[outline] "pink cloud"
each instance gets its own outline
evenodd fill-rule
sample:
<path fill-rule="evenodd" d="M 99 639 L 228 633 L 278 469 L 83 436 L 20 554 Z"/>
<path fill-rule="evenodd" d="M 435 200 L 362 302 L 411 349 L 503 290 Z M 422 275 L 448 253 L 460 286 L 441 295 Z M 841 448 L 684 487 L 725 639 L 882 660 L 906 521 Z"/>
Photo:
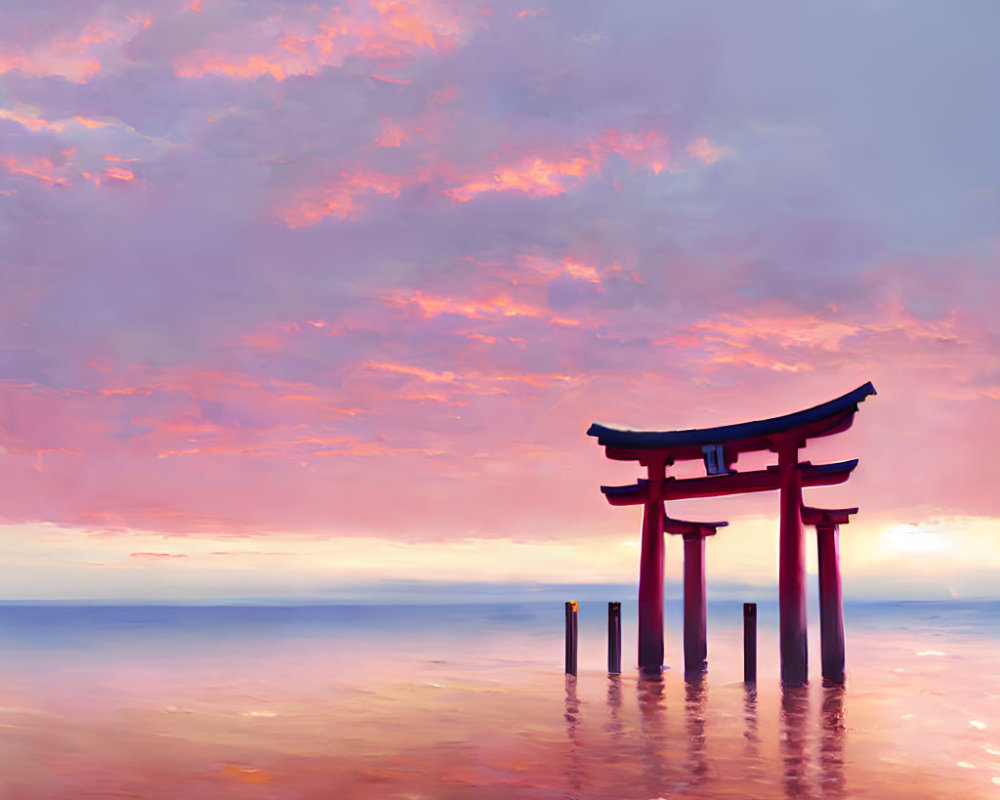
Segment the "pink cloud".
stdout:
<path fill-rule="evenodd" d="M 160 553 L 154 552 L 136 552 L 130 554 L 130 558 L 151 559 L 169 559 L 186 558 L 189 557 L 185 554 Z"/>
<path fill-rule="evenodd" d="M 255 20 L 228 31 L 220 31 L 213 49 L 200 49 L 176 55 L 173 64 L 177 76 L 189 78 L 215 74 L 245 81 L 268 75 L 279 82 L 296 75 L 314 75 L 326 67 L 340 67 L 351 55 L 381 61 L 394 61 L 414 56 L 422 51 L 446 51 L 455 46 L 469 25 L 453 7 L 437 2 L 415 2 L 411 0 L 372 0 L 369 5 L 374 14 L 361 3 L 324 10 L 317 6 L 304 7 L 302 12 L 289 12 L 270 20 Z"/>
<path fill-rule="evenodd" d="M 343 173 L 328 185 L 323 185 L 311 188 L 298 199 L 294 206 L 279 210 L 277 214 L 290 229 L 311 225 L 327 217 L 345 220 L 353 219 L 362 209 L 360 198 L 366 195 L 386 195 L 397 198 L 405 183 L 405 179 L 392 175 L 367 171 Z"/>
<path fill-rule="evenodd" d="M 411 137 L 402 126 L 396 124 L 391 117 L 383 117 L 380 121 L 380 133 L 375 141 L 377 147 L 399 147 L 405 142 L 409 141 Z"/>
<path fill-rule="evenodd" d="M 597 173 L 611 155 L 620 156 L 635 167 L 645 167 L 657 175 L 665 168 L 669 157 L 666 138 L 654 132 L 621 134 L 615 131 L 609 131 L 578 148 L 560 148 L 560 152 L 552 154 L 531 153 L 512 158 L 498 166 L 481 170 L 469 170 L 441 161 L 432 165 L 413 168 L 404 175 L 393 175 L 362 169 L 346 170 L 336 179 L 328 183 L 310 186 L 299 192 L 295 199 L 277 210 L 276 215 L 289 227 L 296 228 L 315 224 L 328 217 L 339 219 L 355 219 L 362 210 L 361 196 L 367 194 L 398 196 L 404 187 L 442 182 L 442 193 L 457 203 L 467 202 L 484 193 L 495 192 L 522 194 L 536 198 L 558 196 L 581 184 L 586 178 Z M 375 143 L 381 147 L 396 147 L 410 136 L 390 119 L 382 118 L 382 133 Z M 414 123 L 414 130 L 426 133 L 423 123 Z M 495 162 L 504 159 L 494 154 L 487 160 Z"/>
<path fill-rule="evenodd" d="M 685 152 L 692 158 L 708 165 L 712 165 L 732 155 L 732 152 L 727 148 L 715 145 L 713 145 L 705 136 L 691 141 L 685 148 Z"/>
<path fill-rule="evenodd" d="M 119 19 L 95 19 L 74 32 L 65 30 L 49 35 L 37 35 L 28 28 L 22 42 L 6 48 L 6 52 L 0 56 L 0 74 L 17 70 L 30 76 L 57 76 L 79 83 L 84 83 L 100 72 L 106 60 L 118 65 L 124 58 L 122 47 L 139 31 L 149 27 L 152 17 L 127 16 Z M 38 26 L 45 30 L 48 26 Z"/>
<path fill-rule="evenodd" d="M 34 156 L 25 158 L 9 157 L 0 157 L 0 167 L 11 175 L 22 176 L 38 181 L 43 184 L 50 187 L 63 184 L 66 180 L 58 174 L 58 170 L 51 158 L 44 156 Z"/>
<path fill-rule="evenodd" d="M 568 148 L 558 155 L 529 154 L 512 160 L 480 174 L 448 181 L 452 184 L 444 193 L 457 202 L 466 202 L 485 192 L 517 192 L 536 197 L 556 196 L 564 193 L 598 171 L 610 155 L 617 154 L 635 166 L 645 166 L 657 175 L 668 164 L 669 156 L 666 137 L 652 131 L 622 134 L 612 130 L 578 148 Z"/>

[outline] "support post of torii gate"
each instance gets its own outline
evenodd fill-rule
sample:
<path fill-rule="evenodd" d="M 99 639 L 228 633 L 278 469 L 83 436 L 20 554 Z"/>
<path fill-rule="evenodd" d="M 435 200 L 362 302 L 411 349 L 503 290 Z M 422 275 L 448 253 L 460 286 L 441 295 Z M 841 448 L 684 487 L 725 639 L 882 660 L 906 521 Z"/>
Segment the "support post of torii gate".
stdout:
<path fill-rule="evenodd" d="M 728 526 L 727 522 L 702 523 L 671 519 L 664 514 L 664 529 L 666 533 L 682 536 L 684 545 L 683 584 L 684 606 L 684 670 L 686 678 L 697 678 L 707 670 L 707 606 L 705 560 L 705 539 L 715 534 L 718 528 Z"/>
<path fill-rule="evenodd" d="M 843 613 L 842 588 L 839 561 L 839 525 L 848 523 L 850 516 L 857 513 L 858 508 L 842 509 L 823 509 L 802 507 L 801 514 L 803 523 L 816 526 L 818 560 L 822 678 L 827 682 L 841 686 L 845 681 L 845 631 Z"/>
<path fill-rule="evenodd" d="M 780 537 L 779 578 L 781 677 L 786 686 L 807 683 L 807 669 L 804 549 L 801 512 L 803 487 L 839 484 L 846 481 L 858 460 L 819 465 L 798 461 L 798 451 L 812 438 L 832 435 L 849 429 L 860 402 L 876 391 L 870 382 L 834 400 L 801 411 L 774 418 L 712 428 L 669 431 L 639 431 L 592 424 L 587 434 L 596 437 L 610 459 L 638 462 L 647 468 L 647 478 L 629 486 L 601 486 L 610 505 L 644 505 L 640 561 L 639 613 L 639 668 L 659 671 L 663 663 L 663 503 L 668 500 L 774 490 L 780 491 Z M 778 464 L 763 470 L 739 472 L 731 468 L 742 452 L 769 450 L 778 454 Z M 683 460 L 704 460 L 707 475 L 703 478 L 679 479 L 665 476 L 666 467 Z"/>
<path fill-rule="evenodd" d="M 640 569 L 638 593 L 638 664 L 641 670 L 659 672 L 664 664 L 664 591 L 665 545 L 663 527 L 663 499 L 662 490 L 665 467 L 664 459 L 653 459 L 645 464 L 648 470 L 647 495 L 644 502 L 640 554 Z"/>
<path fill-rule="evenodd" d="M 784 438 L 778 443 L 779 503 L 779 627 L 781 681 L 787 686 L 805 685 L 808 678 L 806 588 L 805 583 L 805 544 L 800 513 L 802 502 L 802 477 L 798 462 L 798 448 L 803 445 L 793 439 Z"/>

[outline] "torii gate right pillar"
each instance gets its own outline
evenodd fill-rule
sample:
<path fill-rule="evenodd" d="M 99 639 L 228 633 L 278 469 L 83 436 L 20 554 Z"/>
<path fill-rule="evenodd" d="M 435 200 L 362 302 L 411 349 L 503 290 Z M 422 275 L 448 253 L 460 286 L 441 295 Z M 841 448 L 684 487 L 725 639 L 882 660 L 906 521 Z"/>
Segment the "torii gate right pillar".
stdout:
<path fill-rule="evenodd" d="M 822 676 L 825 682 L 840 685 L 845 682 L 845 640 L 841 577 L 839 563 L 839 525 L 848 523 L 851 515 L 857 513 L 858 508 L 842 509 L 822 509 L 803 507 L 801 512 L 803 523 L 816 526 L 819 582 L 820 620 Z"/>
<path fill-rule="evenodd" d="M 779 551 L 779 615 L 781 680 L 785 686 L 800 686 L 806 684 L 808 672 L 805 570 L 805 545 L 801 518 L 802 476 L 798 462 L 798 441 L 786 439 L 777 446 L 780 501 Z"/>

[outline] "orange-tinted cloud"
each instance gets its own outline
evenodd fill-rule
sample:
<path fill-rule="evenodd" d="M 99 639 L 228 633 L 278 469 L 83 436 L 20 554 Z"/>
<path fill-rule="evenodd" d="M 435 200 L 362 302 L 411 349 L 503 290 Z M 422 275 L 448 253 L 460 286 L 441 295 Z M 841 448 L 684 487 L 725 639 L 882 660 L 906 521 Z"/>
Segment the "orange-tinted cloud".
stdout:
<path fill-rule="evenodd" d="M 683 349 L 701 349 L 704 353 L 703 367 L 747 365 L 777 372 L 808 372 L 856 358 L 859 353 L 887 353 L 894 350 L 897 359 L 912 355 L 930 366 L 934 363 L 926 361 L 928 347 L 949 345 L 952 349 L 948 356 L 952 370 L 969 374 L 987 369 L 978 344 L 966 341 L 954 314 L 933 321 L 919 319 L 898 307 L 884 309 L 877 322 L 846 317 L 833 312 L 827 317 L 814 314 L 789 313 L 723 314 L 678 330 L 654 344 Z M 963 350 L 966 345 L 973 347 L 971 353 Z"/>
<path fill-rule="evenodd" d="M 383 83 L 396 84 L 394 85 L 407 86 L 411 84 L 409 80 L 397 78 L 380 74 L 374 73 L 370 77 L 375 80 Z"/>
<path fill-rule="evenodd" d="M 547 277 L 552 278 L 559 276 L 567 276 L 592 283 L 600 284 L 602 279 L 597 267 L 583 262 L 570 256 L 565 256 L 560 262 L 533 255 L 519 255 L 517 259 L 519 263 Z M 616 270 L 612 267 L 612 271 L 619 271 L 620 267 Z"/>
<path fill-rule="evenodd" d="M 418 377 L 422 380 L 429 382 L 436 382 L 453 383 L 457 381 L 457 377 L 455 373 L 449 371 L 441 372 L 436 372 L 418 367 L 388 362 L 368 362 L 363 366 L 374 370 Z"/>
<path fill-rule="evenodd" d="M 312 225 L 328 217 L 345 220 L 353 219 L 362 208 L 359 198 L 364 195 L 381 195 L 398 196 L 405 183 L 404 179 L 397 176 L 368 171 L 343 173 L 328 186 L 322 186 L 310 189 L 290 207 L 278 209 L 277 216 L 290 228 Z"/>
<path fill-rule="evenodd" d="M 51 130 L 61 130 L 62 126 L 44 119 L 36 116 L 31 112 L 0 108 L 0 119 L 6 119 L 15 122 L 32 131 Z"/>
<path fill-rule="evenodd" d="M 558 155 L 530 155 L 519 158 L 483 173 L 461 178 L 444 191 L 455 202 L 466 202 L 485 192 L 517 192 L 539 197 L 560 195 L 582 182 L 585 178 L 599 170 L 610 155 L 617 154 L 634 165 L 645 166 L 658 175 L 670 162 L 666 138 L 657 132 L 631 133 L 624 134 L 611 130 L 581 147 L 569 149 Z"/>
<path fill-rule="evenodd" d="M 353 220 L 362 209 L 357 197 L 366 192 L 396 196 L 407 185 L 424 184 L 439 178 L 444 184 L 443 193 L 456 202 L 467 202 L 485 192 L 514 192 L 536 197 L 556 196 L 564 193 L 598 171 L 611 155 L 618 155 L 635 166 L 644 166 L 657 174 L 665 168 L 669 158 L 666 138 L 655 132 L 621 134 L 615 131 L 609 131 L 581 147 L 565 149 L 557 155 L 535 154 L 524 156 L 485 172 L 467 172 L 445 163 L 413 169 L 405 175 L 390 175 L 363 171 L 345 172 L 332 185 L 308 188 L 297 201 L 279 209 L 276 214 L 289 227 L 301 227 L 318 223 L 328 217 Z M 383 118 L 383 133 L 376 141 L 377 146 L 397 146 L 408 139 L 408 134 L 388 118 Z M 418 123 L 413 128 L 426 136 L 427 131 Z"/>
<path fill-rule="evenodd" d="M 508 166 L 501 166 L 485 174 L 473 177 L 445 190 L 445 194 L 457 202 L 466 202 L 485 192 L 520 192 L 537 197 L 560 195 L 595 169 L 594 163 L 586 157 L 579 156 L 560 160 L 554 160 L 541 157 L 528 157 Z"/>
<path fill-rule="evenodd" d="M 93 21 L 75 34 L 61 34 L 11 47 L 4 53 L 0 54 L 0 74 L 16 70 L 35 76 L 56 76 L 80 83 L 86 82 L 102 69 L 102 59 L 106 55 L 116 61 L 123 60 L 122 45 L 126 43 L 140 30 L 149 26 L 151 17 L 128 17 L 123 20 L 102 19 Z"/>
<path fill-rule="evenodd" d="M 38 181 L 47 186 L 63 185 L 66 181 L 59 175 L 57 169 L 49 157 L 41 156 L 35 156 L 22 159 L 12 157 L 0 157 L 0 167 L 12 175 L 21 175 Z"/>
<path fill-rule="evenodd" d="M 612 130 L 605 133 L 592 147 L 595 160 L 602 161 L 611 153 L 619 154 L 634 165 L 645 166 L 657 175 L 669 165 L 669 150 L 667 137 L 655 131 L 647 131 L 636 133 L 622 133 Z"/>
<path fill-rule="evenodd" d="M 168 559 L 187 558 L 187 554 L 176 554 L 152 552 L 135 552 L 130 554 L 130 558 L 149 559 Z"/>
<path fill-rule="evenodd" d="M 455 10 L 436 0 L 371 0 L 368 9 L 360 5 L 349 9 L 334 7 L 325 13 L 317 6 L 306 8 L 306 16 L 278 18 L 268 25 L 257 24 L 219 36 L 219 51 L 200 50 L 179 55 L 174 60 L 174 72 L 181 77 L 197 77 L 213 73 L 237 79 L 249 80 L 268 75 L 280 82 L 293 75 L 314 75 L 326 67 L 339 67 L 350 55 L 378 59 L 397 60 L 425 50 L 444 51 L 455 45 L 465 26 Z"/>
<path fill-rule="evenodd" d="M 124 168 L 112 167 L 104 170 L 102 175 L 112 179 L 124 182 L 131 182 L 135 180 L 135 174 L 130 170 Z"/>
<path fill-rule="evenodd" d="M 375 141 L 377 147 L 399 147 L 405 142 L 410 140 L 410 136 L 403 127 L 395 123 L 391 117 L 384 117 L 380 119 L 380 133 Z"/>
<path fill-rule="evenodd" d="M 419 290 L 405 295 L 388 295 L 383 297 L 384 301 L 396 307 L 416 307 L 424 318 L 431 318 L 444 313 L 454 314 L 474 319 L 487 319 L 505 317 L 542 317 L 548 314 L 546 309 L 516 300 L 505 295 L 480 300 L 468 298 L 459 298 L 434 296 Z"/>
<path fill-rule="evenodd" d="M 103 121 L 86 118 L 78 115 L 73 117 L 72 119 L 84 127 L 90 129 L 98 129 L 110 125 L 111 123 Z"/>
<path fill-rule="evenodd" d="M 543 387 L 553 385 L 572 385 L 581 382 L 585 376 L 581 373 L 515 372 L 476 370 L 470 370 L 461 374 L 450 371 L 440 372 L 412 365 L 390 362 L 368 362 L 364 366 L 375 371 L 414 378 L 423 382 L 435 384 L 445 384 L 456 389 L 459 393 L 486 394 L 506 393 L 502 384 L 521 384 L 533 387 Z"/>

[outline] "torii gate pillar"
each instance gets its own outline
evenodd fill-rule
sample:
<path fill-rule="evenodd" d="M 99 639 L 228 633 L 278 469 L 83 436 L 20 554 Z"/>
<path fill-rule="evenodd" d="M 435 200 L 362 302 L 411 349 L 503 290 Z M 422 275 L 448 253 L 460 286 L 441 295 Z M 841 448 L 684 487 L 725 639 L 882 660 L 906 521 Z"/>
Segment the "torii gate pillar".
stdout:
<path fill-rule="evenodd" d="M 664 583 L 665 549 L 663 521 L 663 483 L 665 475 L 665 460 L 654 459 L 646 463 L 648 470 L 648 491 L 645 497 L 640 550 L 640 568 L 638 594 L 638 665 L 640 670 L 658 672 L 662 670 L 664 659 Z"/>
<path fill-rule="evenodd" d="M 690 522 L 672 519 L 664 515 L 664 529 L 667 533 L 682 535 L 684 545 L 683 584 L 684 600 L 684 664 L 686 678 L 697 678 L 707 670 L 707 615 L 705 553 L 705 539 L 716 533 L 717 528 L 727 526 L 727 522 Z"/>
<path fill-rule="evenodd" d="M 845 682 L 845 632 L 843 609 L 841 577 L 839 563 L 839 525 L 849 523 L 849 517 L 857 512 L 858 508 L 829 510 L 802 507 L 802 519 L 807 524 L 815 525 L 817 531 L 822 675 L 824 681 L 839 685 Z"/>
<path fill-rule="evenodd" d="M 797 456 L 799 441 L 785 440 L 777 446 L 780 500 L 779 553 L 779 613 L 781 680 L 787 686 L 800 686 L 806 684 L 808 675 L 805 571 L 805 546 L 800 511 L 802 503 L 802 476 Z"/>

